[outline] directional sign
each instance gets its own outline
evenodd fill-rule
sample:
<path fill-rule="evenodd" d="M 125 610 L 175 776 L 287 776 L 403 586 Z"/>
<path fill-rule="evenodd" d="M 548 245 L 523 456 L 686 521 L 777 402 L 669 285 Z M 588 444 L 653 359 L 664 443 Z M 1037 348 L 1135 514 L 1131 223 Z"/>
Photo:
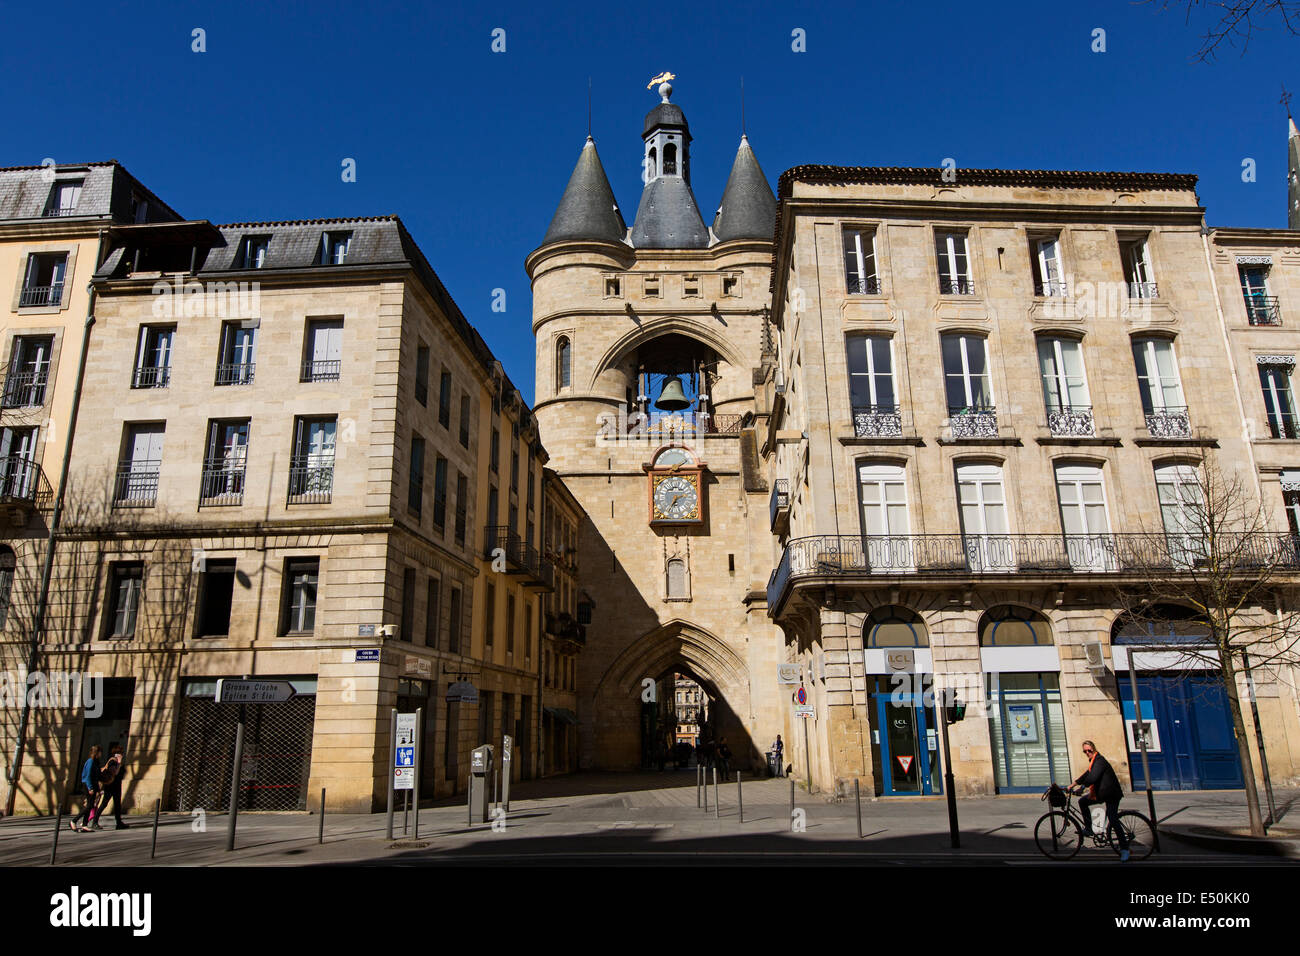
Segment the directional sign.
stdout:
<path fill-rule="evenodd" d="M 415 778 L 415 771 L 414 767 L 397 767 L 394 771 L 394 790 L 414 790 Z"/>
<path fill-rule="evenodd" d="M 284 702 L 296 696 L 291 682 L 284 680 L 258 680 L 222 679 L 217 682 L 216 703 L 247 703 Z"/>
<path fill-rule="evenodd" d="M 897 755 L 896 758 L 901 766 L 904 774 L 908 774 L 915 757 L 909 755 Z"/>

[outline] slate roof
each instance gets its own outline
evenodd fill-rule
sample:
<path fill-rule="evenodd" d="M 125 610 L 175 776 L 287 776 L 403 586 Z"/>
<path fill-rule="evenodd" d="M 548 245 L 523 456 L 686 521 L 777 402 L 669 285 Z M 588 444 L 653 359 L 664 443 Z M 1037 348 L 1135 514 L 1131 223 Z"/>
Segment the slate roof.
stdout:
<path fill-rule="evenodd" d="M 182 218 L 115 160 L 103 162 L 0 168 L 0 221 L 56 218 L 45 216 L 53 191 L 59 183 L 80 179 L 82 187 L 74 215 L 56 217 L 60 219 L 104 219 L 116 222 L 130 222 L 132 195 L 140 195 L 148 201 L 147 222 L 178 221 Z"/>
<path fill-rule="evenodd" d="M 690 141 L 689 127 L 681 107 L 670 102 L 661 102 L 647 113 L 643 128 L 643 137 L 656 128 L 681 129 L 686 135 L 686 140 Z"/>
<path fill-rule="evenodd" d="M 635 248 L 664 249 L 704 248 L 709 245 L 709 233 L 703 221 L 690 188 L 685 179 L 677 176 L 661 176 L 652 180 L 645 186 L 631 232 L 631 243 Z"/>
<path fill-rule="evenodd" d="M 746 138 L 743 136 L 712 227 L 715 236 L 720 242 L 735 239 L 772 239 L 776 214 L 776 198 Z"/>
<path fill-rule="evenodd" d="M 589 239 L 625 242 L 627 228 L 598 155 L 593 139 L 589 135 L 541 245 L 564 240 Z"/>

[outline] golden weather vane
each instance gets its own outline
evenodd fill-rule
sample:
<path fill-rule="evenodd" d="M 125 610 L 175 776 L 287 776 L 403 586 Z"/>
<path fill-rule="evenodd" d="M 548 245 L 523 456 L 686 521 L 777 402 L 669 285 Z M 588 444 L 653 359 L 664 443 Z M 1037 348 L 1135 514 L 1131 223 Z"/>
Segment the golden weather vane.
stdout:
<path fill-rule="evenodd" d="M 676 75 L 668 71 L 664 71 L 651 79 L 646 88 L 651 90 L 658 84 L 670 81 L 676 79 Z"/>

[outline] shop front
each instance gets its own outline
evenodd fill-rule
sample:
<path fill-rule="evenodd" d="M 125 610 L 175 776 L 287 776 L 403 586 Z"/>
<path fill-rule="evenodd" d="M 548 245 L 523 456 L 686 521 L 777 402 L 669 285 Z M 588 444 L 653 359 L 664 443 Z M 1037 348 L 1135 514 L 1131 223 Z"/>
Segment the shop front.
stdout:
<path fill-rule="evenodd" d="M 871 612 L 864 625 L 864 657 L 870 695 L 871 746 L 875 789 L 877 796 L 922 796 L 942 793 L 939 729 L 934 704 L 932 659 L 926 625 L 916 613 L 901 607 L 887 607 Z"/>

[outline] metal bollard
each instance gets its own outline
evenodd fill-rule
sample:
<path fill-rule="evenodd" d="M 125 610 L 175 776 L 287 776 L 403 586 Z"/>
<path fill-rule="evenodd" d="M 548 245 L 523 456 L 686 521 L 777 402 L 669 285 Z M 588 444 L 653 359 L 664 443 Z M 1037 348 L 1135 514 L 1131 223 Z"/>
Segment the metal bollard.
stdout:
<path fill-rule="evenodd" d="M 153 823 L 152 834 L 150 858 L 151 860 L 155 858 L 157 841 L 161 799 L 156 797 L 155 804 L 155 810 Z"/>
<path fill-rule="evenodd" d="M 320 817 L 318 829 L 318 846 L 323 844 L 324 825 L 326 802 L 326 788 L 323 787 L 321 791 L 320 808 Z"/>
<path fill-rule="evenodd" d="M 706 813 L 709 808 L 709 793 L 708 789 L 707 776 L 705 776 L 703 790 L 703 809 Z"/>
<path fill-rule="evenodd" d="M 57 811 L 50 858 L 50 864 L 54 865 L 56 858 L 57 849 L 59 834 L 61 828 L 62 816 L 62 810 L 60 805 Z"/>
<path fill-rule="evenodd" d="M 697 810 L 701 805 L 701 787 L 703 776 L 703 768 L 697 763 Z"/>
<path fill-rule="evenodd" d="M 862 812 L 860 792 L 860 786 L 859 779 L 855 778 L 854 782 L 855 786 L 855 794 L 858 838 L 861 839 L 863 835 L 862 818 Z"/>
<path fill-rule="evenodd" d="M 795 808 L 795 782 L 793 776 L 790 779 L 790 808 L 792 812 Z"/>
<path fill-rule="evenodd" d="M 715 819 L 719 819 L 720 809 L 720 797 L 718 789 L 718 782 L 717 769 L 715 765 L 713 772 L 714 795 L 715 805 Z"/>
<path fill-rule="evenodd" d="M 738 807 L 739 822 L 743 824 L 743 808 L 742 775 L 741 771 L 737 771 L 737 785 Z"/>
<path fill-rule="evenodd" d="M 473 823 L 472 785 L 472 774 L 467 775 L 467 826 L 472 827 Z"/>

